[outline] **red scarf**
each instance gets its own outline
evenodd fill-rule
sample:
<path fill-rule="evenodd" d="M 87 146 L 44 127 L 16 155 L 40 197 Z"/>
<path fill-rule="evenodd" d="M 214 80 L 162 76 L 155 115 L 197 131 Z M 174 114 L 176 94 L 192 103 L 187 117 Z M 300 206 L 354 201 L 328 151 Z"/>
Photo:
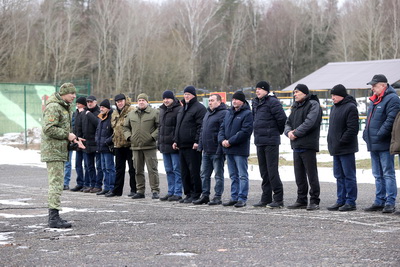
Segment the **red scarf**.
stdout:
<path fill-rule="evenodd" d="M 379 104 L 381 102 L 385 92 L 387 88 L 385 88 L 381 93 L 379 96 L 375 95 L 375 94 L 369 98 L 373 103 L 375 105 Z"/>

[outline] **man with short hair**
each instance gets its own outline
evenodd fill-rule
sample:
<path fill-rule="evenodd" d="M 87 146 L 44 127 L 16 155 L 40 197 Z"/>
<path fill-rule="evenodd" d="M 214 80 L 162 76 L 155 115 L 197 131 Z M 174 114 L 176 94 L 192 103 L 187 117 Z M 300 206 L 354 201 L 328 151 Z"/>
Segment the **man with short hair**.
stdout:
<path fill-rule="evenodd" d="M 395 210 L 395 204 L 397 193 L 397 189 L 394 164 L 394 155 L 390 154 L 391 133 L 395 118 L 400 109 L 400 100 L 395 90 L 388 83 L 386 76 L 382 74 L 378 74 L 373 76 L 372 80 L 366 84 L 371 85 L 373 94 L 370 98 L 371 102 L 368 108 L 366 125 L 363 134 L 363 139 L 367 144 L 367 148 L 371 155 L 372 171 L 375 178 L 376 191 L 374 203 L 369 207 L 363 210 L 368 211 L 381 211 L 384 213 L 393 213 Z"/>
<path fill-rule="evenodd" d="M 249 188 L 248 169 L 248 159 L 250 151 L 250 139 L 253 129 L 253 115 L 242 91 L 236 91 L 232 97 L 232 107 L 226 115 L 222 124 L 221 125 L 218 136 L 218 142 L 222 145 L 224 153 L 226 154 L 229 173 L 231 181 L 231 199 L 227 202 L 223 203 L 223 206 L 232 206 L 239 208 L 246 206 Z"/>
<path fill-rule="evenodd" d="M 209 98 L 208 108 L 203 120 L 199 141 L 198 151 L 202 151 L 201 173 L 200 173 L 202 184 L 202 194 L 201 198 L 193 202 L 193 204 L 198 205 L 204 204 L 215 205 L 222 204 L 221 198 L 224 190 L 224 170 L 225 156 L 223 153 L 222 146 L 218 142 L 218 133 L 225 116 L 228 111 L 219 94 L 212 94 Z M 214 170 L 215 174 L 215 188 L 214 186 L 215 193 L 214 197 L 210 203 L 211 176 Z"/>
<path fill-rule="evenodd" d="M 306 209 L 310 211 L 319 209 L 320 197 L 320 187 L 318 175 L 316 154 L 319 150 L 320 127 L 322 119 L 322 110 L 320 106 L 318 97 L 310 93 L 308 87 L 303 84 L 298 84 L 293 91 L 295 101 L 291 108 L 291 112 L 286 122 L 284 133 L 289 138 L 293 152 L 295 178 L 298 189 L 296 202 L 288 207 L 290 209 Z M 310 184 L 310 203 L 307 197 L 309 188 L 308 184 Z"/>
<path fill-rule="evenodd" d="M 133 161 L 136 172 L 136 187 L 137 193 L 132 196 L 132 199 L 138 199 L 145 198 L 145 182 L 144 165 L 146 164 L 148 172 L 150 186 L 152 193 L 152 199 L 159 199 L 159 183 L 158 166 L 156 142 L 158 137 L 159 117 L 159 111 L 151 107 L 148 102 L 148 96 L 144 93 L 140 93 L 137 98 L 138 104 L 137 109 L 129 113 L 124 123 L 124 135 L 126 140 L 131 142 L 131 148 L 133 152 Z"/>

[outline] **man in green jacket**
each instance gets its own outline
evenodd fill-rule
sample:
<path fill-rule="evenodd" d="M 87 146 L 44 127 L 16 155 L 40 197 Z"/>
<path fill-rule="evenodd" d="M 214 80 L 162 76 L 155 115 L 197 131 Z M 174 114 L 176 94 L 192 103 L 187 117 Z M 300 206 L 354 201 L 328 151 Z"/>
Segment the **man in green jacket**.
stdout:
<path fill-rule="evenodd" d="M 130 112 L 124 122 L 124 135 L 126 140 L 131 142 L 131 149 L 133 152 L 133 160 L 136 173 L 136 194 L 133 195 L 133 199 L 145 198 L 145 182 L 144 165 L 146 164 L 148 172 L 150 185 L 152 193 L 152 199 L 159 199 L 159 179 L 158 170 L 157 149 L 156 142 L 158 137 L 159 117 L 159 110 L 152 108 L 148 102 L 148 96 L 142 92 L 137 98 L 138 106 L 136 110 Z"/>
<path fill-rule="evenodd" d="M 48 197 L 49 217 L 48 224 L 50 228 L 68 228 L 72 225 L 59 217 L 60 203 L 61 194 L 63 190 L 64 170 L 64 165 L 68 160 L 68 146 L 70 142 L 78 144 L 80 148 L 84 148 L 81 142 L 77 140 L 76 134 L 72 133 L 71 124 L 71 120 L 72 114 L 70 105 L 76 97 L 76 89 L 72 83 L 66 83 L 61 86 L 59 91 L 51 95 L 47 101 L 43 116 L 41 151 L 41 160 L 47 164 L 49 186 Z"/>

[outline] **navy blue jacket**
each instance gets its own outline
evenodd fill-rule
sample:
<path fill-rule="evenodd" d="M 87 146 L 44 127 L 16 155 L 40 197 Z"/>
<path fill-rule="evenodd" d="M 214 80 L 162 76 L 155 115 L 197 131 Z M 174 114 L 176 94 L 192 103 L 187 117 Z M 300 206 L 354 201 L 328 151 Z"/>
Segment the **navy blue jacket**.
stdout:
<path fill-rule="evenodd" d="M 344 99 L 333 106 L 329 118 L 329 128 L 327 137 L 328 149 L 332 156 L 337 155 L 344 155 L 354 153 L 358 151 L 358 139 L 357 137 L 359 129 L 359 117 L 357 107 L 357 103 L 353 96 L 347 95 Z"/>
<path fill-rule="evenodd" d="M 107 115 L 107 119 L 101 120 L 100 121 L 96 130 L 96 134 L 95 139 L 97 146 L 96 152 L 102 153 L 106 152 L 110 153 L 109 146 L 110 146 L 114 143 L 112 141 L 113 129 L 111 126 L 111 116 L 114 110 L 110 109 Z"/>
<path fill-rule="evenodd" d="M 87 140 L 84 142 L 85 146 L 86 147 L 84 151 L 87 153 L 92 153 L 96 152 L 97 148 L 95 140 L 95 135 L 98 124 L 100 120 L 97 116 L 100 112 L 100 108 L 96 105 L 95 107 L 91 109 L 85 108 L 84 113 L 82 120 L 82 131 L 83 135 L 82 137 Z M 90 112 L 86 114 L 86 111 L 90 111 Z"/>
<path fill-rule="evenodd" d="M 367 147 L 368 151 L 389 151 L 391 139 L 391 133 L 394 121 L 396 116 L 400 109 L 400 101 L 395 90 L 388 84 L 388 87 L 385 92 L 381 102 L 375 105 L 372 100 L 368 108 L 366 126 L 363 133 L 363 140 L 367 143 Z"/>
<path fill-rule="evenodd" d="M 221 154 L 223 153 L 221 144 L 218 141 L 218 133 L 221 125 L 224 120 L 225 116 L 228 111 L 226 105 L 222 102 L 216 109 L 212 110 L 209 108 L 207 108 L 207 112 L 203 120 L 202 129 L 200 134 L 198 151 L 203 151 L 208 154 Z"/>
<path fill-rule="evenodd" d="M 174 135 L 177 119 L 177 115 L 181 108 L 182 108 L 180 103 L 178 99 L 174 99 L 174 101 L 171 106 L 167 107 L 164 104 L 160 106 L 160 113 L 158 137 L 158 148 L 161 153 L 178 153 L 178 150 L 175 150 L 171 147 L 174 142 Z"/>
<path fill-rule="evenodd" d="M 218 143 L 221 144 L 223 140 L 228 140 L 231 146 L 228 148 L 222 147 L 225 154 L 245 156 L 249 156 L 250 148 L 250 139 L 253 129 L 253 116 L 249 105 L 247 101 L 242 106 L 237 112 L 233 106 L 226 115 L 222 124 L 221 125 L 218 136 Z"/>
<path fill-rule="evenodd" d="M 268 95 L 260 99 L 258 98 L 253 99 L 252 104 L 252 109 L 254 120 L 253 126 L 254 130 L 254 142 L 256 146 L 275 145 L 280 144 L 280 135 L 283 133 L 285 124 L 287 117 L 283 109 L 281 104 L 275 95 Z"/>

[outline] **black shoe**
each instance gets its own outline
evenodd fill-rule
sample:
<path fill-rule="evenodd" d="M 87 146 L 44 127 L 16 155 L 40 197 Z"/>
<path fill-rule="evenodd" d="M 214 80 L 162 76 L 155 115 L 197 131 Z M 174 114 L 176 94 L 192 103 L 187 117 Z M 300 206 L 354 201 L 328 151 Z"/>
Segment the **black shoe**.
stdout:
<path fill-rule="evenodd" d="M 277 202 L 276 201 L 272 201 L 272 202 L 266 205 L 266 207 L 272 209 L 283 208 L 284 206 L 284 205 L 283 201 Z"/>
<path fill-rule="evenodd" d="M 63 188 L 63 190 L 69 190 L 70 189 L 68 185 L 64 185 Z"/>
<path fill-rule="evenodd" d="M 246 206 L 246 202 L 239 200 L 240 201 L 236 201 L 238 202 L 233 206 L 237 208 L 245 207 Z"/>
<path fill-rule="evenodd" d="M 222 203 L 221 198 L 219 197 L 215 197 L 207 204 L 210 205 L 221 205 Z"/>
<path fill-rule="evenodd" d="M 335 203 L 335 204 L 329 207 L 327 207 L 327 210 L 332 211 L 336 211 L 341 207 L 345 205 L 343 204 Z"/>
<path fill-rule="evenodd" d="M 48 226 L 51 228 L 70 228 L 72 225 L 65 220 L 62 220 L 59 216 L 59 211 L 56 209 L 49 209 L 49 213 Z"/>
<path fill-rule="evenodd" d="M 395 206 L 393 205 L 385 205 L 382 211 L 382 213 L 391 213 L 395 212 Z"/>
<path fill-rule="evenodd" d="M 384 206 L 381 206 L 373 204 L 369 207 L 364 209 L 364 211 L 368 212 L 377 211 L 382 211 L 384 208 Z"/>
<path fill-rule="evenodd" d="M 286 207 L 289 209 L 305 209 L 307 208 L 307 204 L 299 203 L 300 202 L 296 202 L 293 204 Z"/>
<path fill-rule="evenodd" d="M 131 191 L 128 195 L 128 197 L 133 197 L 136 193 L 137 192 Z"/>
<path fill-rule="evenodd" d="M 202 196 L 202 197 L 198 199 L 193 201 L 194 206 L 195 205 L 199 205 L 206 204 L 210 202 L 209 197 L 210 196 Z"/>
<path fill-rule="evenodd" d="M 266 207 L 268 203 L 266 203 L 261 201 L 255 204 L 253 204 L 253 207 L 259 208 L 264 207 Z"/>
<path fill-rule="evenodd" d="M 235 206 L 233 205 L 237 204 L 238 201 L 231 200 L 222 204 L 224 206 Z"/>
<path fill-rule="evenodd" d="M 157 192 L 153 192 L 152 195 L 152 199 L 159 199 L 159 193 Z"/>
<path fill-rule="evenodd" d="M 174 195 L 168 198 L 169 203 L 170 202 L 183 200 L 182 199 L 182 197 L 180 196 Z"/>
<path fill-rule="evenodd" d="M 83 186 L 76 185 L 74 188 L 70 189 L 70 191 L 77 192 L 77 191 L 81 191 L 82 188 L 83 190 Z"/>
<path fill-rule="evenodd" d="M 108 190 L 103 190 L 101 191 L 96 193 L 96 195 L 104 195 L 108 193 L 110 191 Z"/>
<path fill-rule="evenodd" d="M 310 211 L 314 210 L 318 210 L 320 209 L 318 204 L 313 203 L 309 204 L 306 208 L 306 210 Z"/>
<path fill-rule="evenodd" d="M 190 198 L 190 196 L 186 196 L 185 198 L 179 200 L 179 203 L 185 203 L 186 200 Z"/>
<path fill-rule="evenodd" d="M 186 197 L 183 201 L 182 203 L 187 204 L 189 204 L 193 202 L 193 198 L 191 197 Z"/>
<path fill-rule="evenodd" d="M 140 193 L 135 193 L 132 197 L 132 199 L 138 199 L 145 198 L 145 195 Z"/>
<path fill-rule="evenodd" d="M 162 201 L 166 201 L 171 197 L 173 196 L 169 194 L 168 194 L 163 197 L 159 198 L 161 202 Z"/>
<path fill-rule="evenodd" d="M 111 191 L 109 191 L 106 195 L 105 193 L 105 197 L 112 197 L 119 196 L 121 195 L 117 195 Z"/>
<path fill-rule="evenodd" d="M 356 210 L 356 205 L 355 205 L 346 204 L 342 206 L 337 210 L 342 211 L 351 211 Z"/>

